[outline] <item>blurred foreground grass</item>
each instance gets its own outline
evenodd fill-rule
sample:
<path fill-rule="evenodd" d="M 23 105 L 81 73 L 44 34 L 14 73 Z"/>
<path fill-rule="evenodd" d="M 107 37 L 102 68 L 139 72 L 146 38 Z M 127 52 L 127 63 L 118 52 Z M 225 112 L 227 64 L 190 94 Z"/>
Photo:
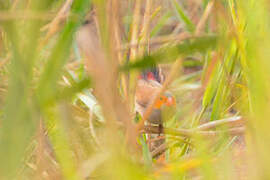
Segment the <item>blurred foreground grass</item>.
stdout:
<path fill-rule="evenodd" d="M 200 1 L 186 0 L 182 1 L 174 0 L 65 0 L 9 0 L 0 2 L 1 39 L 0 44 L 0 104 L 1 108 L 0 139 L 0 179 L 270 179 L 269 161 L 270 140 L 269 101 L 270 88 L 269 84 L 270 68 L 268 53 L 270 43 L 269 10 L 268 1 L 262 0 L 229 0 L 225 1 L 205 0 Z M 154 152 L 149 152 L 145 134 L 137 135 L 135 130 L 137 126 L 134 119 L 134 94 L 137 77 L 140 71 L 155 65 L 162 68 L 169 79 L 164 85 L 175 95 L 177 102 L 176 110 L 172 118 L 166 117 L 164 132 L 166 136 L 166 143 Z M 101 48 L 83 36 L 79 44 L 75 39 L 88 23 L 98 24 L 98 30 L 94 36 L 101 41 Z M 89 56 L 88 52 L 92 52 L 91 60 L 97 60 L 89 64 Z M 147 133 L 157 133 L 150 126 Z M 155 158 L 159 153 L 163 153 L 162 158 Z"/>

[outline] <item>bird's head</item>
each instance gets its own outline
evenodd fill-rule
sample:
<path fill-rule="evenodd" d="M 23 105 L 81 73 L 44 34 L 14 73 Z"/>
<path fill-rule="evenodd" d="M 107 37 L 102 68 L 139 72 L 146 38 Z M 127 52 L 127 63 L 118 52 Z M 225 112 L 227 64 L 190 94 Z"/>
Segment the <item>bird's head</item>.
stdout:
<path fill-rule="evenodd" d="M 157 109 L 163 108 L 161 107 L 163 106 L 168 106 L 166 107 L 175 106 L 176 104 L 175 96 L 174 98 L 173 95 L 171 93 L 165 92 L 164 94 L 160 96 L 158 100 L 156 102 L 154 107 Z"/>
<path fill-rule="evenodd" d="M 150 80 L 156 81 L 160 83 L 161 83 L 161 77 L 159 71 L 160 70 L 154 69 L 150 70 L 148 70 L 143 72 L 139 77 L 139 79 Z"/>

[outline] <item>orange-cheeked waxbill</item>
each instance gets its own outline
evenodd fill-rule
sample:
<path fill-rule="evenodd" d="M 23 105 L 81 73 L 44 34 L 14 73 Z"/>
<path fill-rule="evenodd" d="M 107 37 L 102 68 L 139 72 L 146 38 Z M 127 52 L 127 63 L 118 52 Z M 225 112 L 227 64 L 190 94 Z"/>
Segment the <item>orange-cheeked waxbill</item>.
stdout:
<path fill-rule="evenodd" d="M 142 116 L 143 116 L 148 106 L 155 94 L 159 91 L 162 86 L 161 81 L 162 83 L 162 76 L 159 69 L 155 68 L 153 68 L 142 73 L 139 78 L 137 85 L 135 96 L 135 107 L 137 112 Z M 163 94 L 160 97 L 155 103 L 154 107 L 151 114 L 147 120 L 147 122 L 152 123 L 150 124 L 162 125 L 163 123 L 162 117 L 162 112 L 164 108 L 168 107 L 175 106 L 175 99 L 171 93 L 167 91 Z"/>

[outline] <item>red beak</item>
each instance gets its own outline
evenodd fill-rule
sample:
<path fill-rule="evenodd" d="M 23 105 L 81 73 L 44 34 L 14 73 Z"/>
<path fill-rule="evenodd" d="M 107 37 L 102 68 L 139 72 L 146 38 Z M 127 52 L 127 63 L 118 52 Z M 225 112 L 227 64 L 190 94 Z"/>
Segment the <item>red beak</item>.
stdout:
<path fill-rule="evenodd" d="M 176 102 L 174 97 L 168 97 L 167 100 L 166 105 L 168 106 L 172 106 L 176 105 Z"/>

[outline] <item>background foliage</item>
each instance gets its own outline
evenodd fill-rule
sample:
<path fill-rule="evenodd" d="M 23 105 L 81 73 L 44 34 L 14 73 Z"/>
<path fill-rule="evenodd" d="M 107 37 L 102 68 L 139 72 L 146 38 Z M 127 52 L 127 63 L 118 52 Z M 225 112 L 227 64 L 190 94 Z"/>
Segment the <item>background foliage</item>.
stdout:
<path fill-rule="evenodd" d="M 1 37 L 0 42 L 0 120 L 0 179 L 7 179 L 233 179 L 270 179 L 269 152 L 270 146 L 269 121 L 268 117 L 270 88 L 269 83 L 270 67 L 268 54 L 270 30 L 269 25 L 269 2 L 265 0 L 229 0 L 225 1 L 219 0 L 144 0 L 56 0 L 8 0 L 0 2 Z M 138 135 L 138 129 L 143 125 L 142 120 L 136 124 L 134 116 L 134 93 L 139 72 L 155 65 L 162 68 L 167 78 L 163 86 L 163 90 L 169 89 L 178 100 L 173 116 L 167 116 L 165 125 L 166 144 L 156 151 L 164 152 L 165 159 L 155 158 L 155 152 L 149 152 L 144 134 Z M 99 31 L 97 35 L 101 41 L 102 51 L 94 44 L 94 59 L 103 64 L 91 68 L 97 71 L 89 71 L 89 57 L 81 51 L 80 45 L 76 39 L 89 16 L 96 19 L 99 25 Z"/>

